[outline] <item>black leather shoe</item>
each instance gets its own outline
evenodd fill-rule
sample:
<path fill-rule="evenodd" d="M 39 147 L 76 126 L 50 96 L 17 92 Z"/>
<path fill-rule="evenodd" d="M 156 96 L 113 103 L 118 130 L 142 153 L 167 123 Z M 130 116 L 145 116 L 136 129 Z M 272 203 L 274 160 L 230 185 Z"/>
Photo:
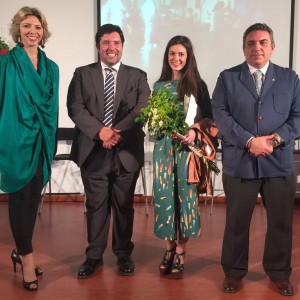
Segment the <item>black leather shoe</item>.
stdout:
<path fill-rule="evenodd" d="M 240 281 L 240 279 L 238 279 L 228 276 L 226 276 L 224 280 L 223 285 L 224 292 L 229 293 L 233 293 L 237 292 L 238 289 L 238 285 Z"/>
<path fill-rule="evenodd" d="M 84 263 L 80 266 L 78 273 L 78 278 L 80 279 L 84 279 L 89 277 L 94 273 L 97 268 L 103 265 L 103 260 L 101 259 L 91 259 L 87 258 Z"/>
<path fill-rule="evenodd" d="M 279 279 L 277 280 L 272 280 L 275 284 L 279 293 L 285 296 L 294 296 L 293 287 L 288 279 Z"/>
<path fill-rule="evenodd" d="M 134 274 L 135 267 L 134 263 L 131 258 L 132 257 L 128 257 L 126 258 L 118 258 L 117 263 L 119 267 L 119 272 L 120 274 L 125 276 L 129 276 Z"/>

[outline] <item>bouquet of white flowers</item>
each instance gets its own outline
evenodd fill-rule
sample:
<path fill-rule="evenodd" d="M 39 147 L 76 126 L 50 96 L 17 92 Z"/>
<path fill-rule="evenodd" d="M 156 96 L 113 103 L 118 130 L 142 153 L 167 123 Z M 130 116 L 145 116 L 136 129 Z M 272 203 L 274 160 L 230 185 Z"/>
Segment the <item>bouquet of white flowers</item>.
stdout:
<path fill-rule="evenodd" d="M 176 99 L 176 95 L 172 94 L 167 90 L 161 90 L 156 94 L 151 94 L 149 98 L 147 107 L 141 109 L 141 113 L 136 119 L 137 122 L 147 122 L 149 134 L 152 136 L 156 136 L 159 138 L 166 134 L 170 136 L 172 134 L 176 132 L 178 133 L 185 134 L 189 127 L 185 122 L 185 114 L 183 108 L 183 103 Z"/>
<path fill-rule="evenodd" d="M 180 140 L 185 139 L 184 134 L 188 131 L 189 127 L 185 120 L 185 113 L 183 107 L 183 102 L 177 101 L 177 94 L 172 94 L 167 90 L 161 90 L 155 95 L 151 94 L 149 98 L 147 107 L 141 109 L 141 114 L 134 120 L 137 122 L 147 123 L 149 135 L 161 138 L 164 134 L 169 136 L 174 135 Z M 208 169 L 214 171 L 217 175 L 220 171 L 213 160 L 206 159 L 205 154 L 206 149 L 202 149 L 202 147 L 195 144 L 188 145 L 191 150 L 203 160 Z"/>

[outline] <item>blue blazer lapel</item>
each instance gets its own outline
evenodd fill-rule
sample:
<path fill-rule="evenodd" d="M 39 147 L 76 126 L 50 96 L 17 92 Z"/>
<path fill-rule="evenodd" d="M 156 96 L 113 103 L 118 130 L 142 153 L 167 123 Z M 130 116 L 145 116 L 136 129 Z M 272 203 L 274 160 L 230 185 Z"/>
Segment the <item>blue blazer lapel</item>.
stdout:
<path fill-rule="evenodd" d="M 265 78 L 265 79 L 263 83 L 261 94 L 261 98 L 266 96 L 270 90 L 276 82 L 277 81 L 277 77 L 275 71 L 274 65 L 270 62 L 269 65 Z"/>
<path fill-rule="evenodd" d="M 254 81 L 252 77 L 248 66 L 246 62 L 244 62 L 241 66 L 240 80 L 247 88 L 252 94 L 255 98 L 258 98 L 258 94 L 257 94 Z"/>

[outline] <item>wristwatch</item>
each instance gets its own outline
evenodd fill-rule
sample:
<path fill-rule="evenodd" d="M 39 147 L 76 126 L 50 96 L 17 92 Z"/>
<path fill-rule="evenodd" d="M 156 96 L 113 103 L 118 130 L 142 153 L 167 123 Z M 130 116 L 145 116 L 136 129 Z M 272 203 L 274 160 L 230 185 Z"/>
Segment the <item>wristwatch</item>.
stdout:
<path fill-rule="evenodd" d="M 275 148 L 282 144 L 283 142 L 283 141 L 280 136 L 276 133 L 274 133 L 274 137 L 270 140 L 271 142 L 271 146 L 272 144 L 273 148 Z"/>

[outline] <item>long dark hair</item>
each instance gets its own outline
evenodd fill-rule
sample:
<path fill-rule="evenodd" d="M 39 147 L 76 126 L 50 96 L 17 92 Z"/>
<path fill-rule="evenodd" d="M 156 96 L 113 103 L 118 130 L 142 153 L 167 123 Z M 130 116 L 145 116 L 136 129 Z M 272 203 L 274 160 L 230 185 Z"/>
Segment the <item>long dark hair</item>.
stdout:
<path fill-rule="evenodd" d="M 172 38 L 168 43 L 164 54 L 162 71 L 158 82 L 163 81 L 167 81 L 172 80 L 172 70 L 169 64 L 168 59 L 168 55 L 170 47 L 176 45 L 181 45 L 186 48 L 187 54 L 187 59 L 186 64 L 181 71 L 181 78 L 177 87 L 178 97 L 180 99 L 184 97 L 184 95 L 189 95 L 193 94 L 197 102 L 201 92 L 202 80 L 199 73 L 197 66 L 196 60 L 193 49 L 193 45 L 188 37 L 179 35 Z"/>

